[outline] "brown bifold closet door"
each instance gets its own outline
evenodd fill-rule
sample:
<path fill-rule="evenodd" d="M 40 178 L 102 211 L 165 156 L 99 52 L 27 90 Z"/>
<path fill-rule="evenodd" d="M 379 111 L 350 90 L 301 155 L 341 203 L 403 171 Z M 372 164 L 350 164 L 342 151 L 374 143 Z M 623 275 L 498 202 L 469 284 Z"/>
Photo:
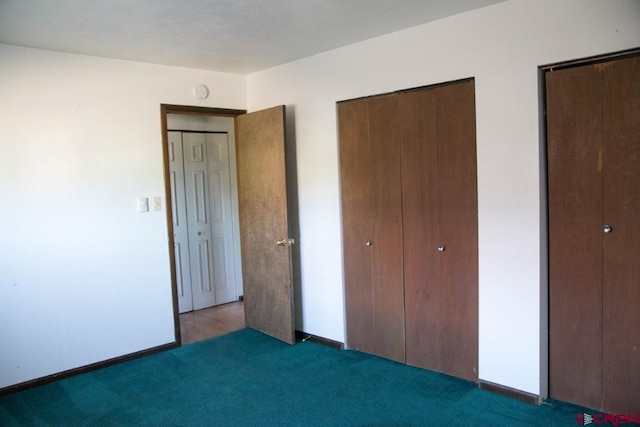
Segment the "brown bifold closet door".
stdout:
<path fill-rule="evenodd" d="M 348 347 L 394 360 L 404 362 L 404 295 L 402 271 L 402 224 L 400 178 L 400 155 L 397 125 L 397 98 L 395 94 L 353 101 L 338 103 L 339 139 L 345 286 L 345 299 L 347 323 L 347 343 Z"/>
<path fill-rule="evenodd" d="M 348 347 L 474 381 L 478 379 L 478 288 L 476 154 L 474 81 L 469 80 L 450 84 L 338 103 L 347 334 Z"/>
<path fill-rule="evenodd" d="M 406 335 L 406 360 L 409 364 L 445 373 L 474 381 L 478 380 L 478 255 L 475 108 L 474 81 L 458 83 L 402 93 L 399 97 L 399 125 L 402 150 L 402 182 Z"/>
<path fill-rule="evenodd" d="M 610 413 L 640 413 L 640 287 L 640 131 L 640 58 L 637 56 L 546 72 L 549 203 L 550 323 L 550 396 Z"/>
<path fill-rule="evenodd" d="M 374 332 L 376 340 L 376 354 L 401 362 L 405 361 L 404 289 L 403 280 L 403 250 L 400 154 L 397 120 L 397 95 L 387 95 L 373 98 L 369 101 L 369 133 L 371 164 L 371 211 L 372 219 L 371 238 L 364 238 L 372 244 L 368 247 L 372 253 L 372 285 L 374 297 Z"/>
<path fill-rule="evenodd" d="M 365 100 L 341 103 L 337 106 L 339 129 L 339 140 L 343 242 L 347 343 L 350 348 L 370 353 L 375 353 L 375 343 L 373 329 L 373 294 L 371 284 L 371 251 L 369 246 L 363 244 L 363 238 L 368 238 L 371 228 L 371 215 L 370 160 L 368 134 L 368 104 Z"/>

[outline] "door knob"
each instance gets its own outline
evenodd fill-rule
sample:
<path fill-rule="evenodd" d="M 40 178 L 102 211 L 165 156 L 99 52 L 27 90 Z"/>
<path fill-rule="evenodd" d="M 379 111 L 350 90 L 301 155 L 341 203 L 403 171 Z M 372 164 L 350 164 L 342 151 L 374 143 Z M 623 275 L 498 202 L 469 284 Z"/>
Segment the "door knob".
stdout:
<path fill-rule="evenodd" d="M 364 242 L 365 246 L 372 246 L 372 242 L 371 240 L 367 240 Z"/>
<path fill-rule="evenodd" d="M 292 238 L 287 238 L 289 239 L 285 239 L 277 240 L 276 242 L 276 246 L 282 246 L 280 247 L 288 246 L 292 246 L 295 242 L 296 241 Z"/>
<path fill-rule="evenodd" d="M 444 245 L 440 245 L 438 248 L 439 253 L 440 252 L 444 252 L 445 251 L 445 247 Z"/>
<path fill-rule="evenodd" d="M 205 234 L 205 232 L 203 231 L 198 231 L 197 234 L 199 236 L 201 236 Z"/>
<path fill-rule="evenodd" d="M 610 233 L 611 231 L 612 233 L 612 227 L 610 225 L 606 224 L 603 227 L 603 232 L 606 234 Z"/>

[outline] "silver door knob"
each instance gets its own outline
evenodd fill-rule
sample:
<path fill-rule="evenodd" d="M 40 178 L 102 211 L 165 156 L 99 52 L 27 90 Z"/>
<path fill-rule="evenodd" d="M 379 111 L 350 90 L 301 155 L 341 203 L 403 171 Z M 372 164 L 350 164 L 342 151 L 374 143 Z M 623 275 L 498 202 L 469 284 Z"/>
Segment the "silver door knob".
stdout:
<path fill-rule="evenodd" d="M 372 241 L 368 240 L 367 240 L 364 242 L 365 246 L 370 246 L 372 245 Z"/>
<path fill-rule="evenodd" d="M 606 224 L 603 227 L 603 232 L 607 234 L 611 232 L 612 232 L 612 227 L 610 225 Z"/>
<path fill-rule="evenodd" d="M 438 248 L 439 253 L 440 252 L 444 252 L 445 251 L 445 247 L 444 245 L 440 245 Z"/>

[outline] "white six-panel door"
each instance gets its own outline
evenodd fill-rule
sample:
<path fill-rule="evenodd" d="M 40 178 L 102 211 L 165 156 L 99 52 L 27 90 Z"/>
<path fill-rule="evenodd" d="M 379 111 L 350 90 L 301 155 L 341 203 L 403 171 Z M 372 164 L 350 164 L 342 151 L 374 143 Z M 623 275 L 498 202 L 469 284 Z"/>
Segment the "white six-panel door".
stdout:
<path fill-rule="evenodd" d="M 234 228 L 231 206 L 232 193 L 230 176 L 229 133 L 169 132 L 169 140 L 171 155 L 171 175 L 174 222 L 176 269 L 178 288 L 179 312 L 183 312 L 205 308 L 237 300 L 236 273 L 234 254 Z"/>

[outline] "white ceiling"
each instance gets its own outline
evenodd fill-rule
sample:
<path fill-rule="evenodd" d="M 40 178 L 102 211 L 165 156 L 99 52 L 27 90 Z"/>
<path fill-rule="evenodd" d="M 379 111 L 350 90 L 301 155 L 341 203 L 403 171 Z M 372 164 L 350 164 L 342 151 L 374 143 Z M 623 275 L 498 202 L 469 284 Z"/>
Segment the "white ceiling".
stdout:
<path fill-rule="evenodd" d="M 0 43 L 73 53 L 152 63 L 245 74 L 257 71 L 370 38 L 496 3 L 505 0 L 0 0 Z"/>

